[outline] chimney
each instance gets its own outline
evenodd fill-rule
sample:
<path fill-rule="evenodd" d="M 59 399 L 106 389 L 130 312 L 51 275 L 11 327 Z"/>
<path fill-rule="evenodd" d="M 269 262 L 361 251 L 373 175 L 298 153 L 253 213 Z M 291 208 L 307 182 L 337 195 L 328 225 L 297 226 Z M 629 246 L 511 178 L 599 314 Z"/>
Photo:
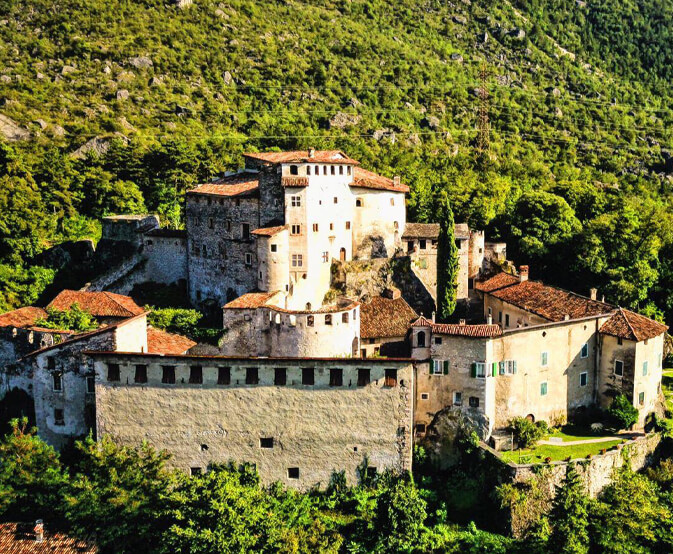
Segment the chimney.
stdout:
<path fill-rule="evenodd" d="M 489 314 L 487 319 L 487 323 L 488 325 L 492 325 L 493 323 L 493 318 L 491 314 Z"/>
<path fill-rule="evenodd" d="M 528 280 L 529 274 L 529 266 L 527 265 L 523 265 L 519 267 L 519 278 L 520 282 L 524 282 Z"/>
<path fill-rule="evenodd" d="M 597 300 L 597 292 L 598 292 L 596 288 L 591 288 L 590 291 L 590 296 L 591 300 Z"/>
<path fill-rule="evenodd" d="M 309 148 L 308 153 L 308 157 L 310 158 L 314 158 L 315 156 L 315 149 L 313 148 Z"/>
<path fill-rule="evenodd" d="M 464 319 L 460 319 L 459 321 L 459 325 L 466 325 L 466 320 Z"/>
<path fill-rule="evenodd" d="M 389 299 L 399 299 L 401 296 L 401 292 L 399 288 L 392 286 L 388 287 L 382 291 L 381 296 L 382 296 Z"/>
<path fill-rule="evenodd" d="M 565 314 L 564 317 L 564 321 L 568 321 L 570 320 L 570 316 L 569 314 Z"/>
<path fill-rule="evenodd" d="M 43 542 L 44 538 L 44 527 L 43 520 L 41 519 L 37 519 L 35 523 L 34 529 L 35 539 L 36 542 Z"/>
<path fill-rule="evenodd" d="M 436 313 L 434 310 L 432 313 L 432 323 L 435 323 L 436 319 Z"/>
<path fill-rule="evenodd" d="M 400 177 L 401 176 L 398 175 L 394 176 L 393 181 L 395 186 L 399 186 L 400 184 Z"/>

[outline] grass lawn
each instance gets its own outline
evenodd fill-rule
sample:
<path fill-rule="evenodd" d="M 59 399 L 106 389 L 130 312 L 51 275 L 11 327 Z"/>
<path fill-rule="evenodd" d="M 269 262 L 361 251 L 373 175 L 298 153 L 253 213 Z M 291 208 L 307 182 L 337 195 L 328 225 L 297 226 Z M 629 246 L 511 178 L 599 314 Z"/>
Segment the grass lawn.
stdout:
<path fill-rule="evenodd" d="M 567 424 L 560 429 L 556 429 L 550 434 L 543 438 L 548 439 L 552 438 L 561 439 L 563 442 L 593 439 L 599 437 L 613 435 L 614 433 L 606 430 L 596 433 L 591 431 L 590 427 Z"/>
<path fill-rule="evenodd" d="M 673 368 L 667 368 L 663 370 L 662 385 L 662 389 L 666 398 L 666 407 L 669 412 L 673 413 Z"/>
<path fill-rule="evenodd" d="M 622 439 L 604 442 L 565 446 L 547 445 L 539 445 L 531 449 L 527 449 L 501 452 L 502 457 L 505 461 L 517 463 L 537 463 L 544 462 L 545 458 L 549 457 L 553 461 L 558 461 L 565 460 L 569 455 L 572 459 L 581 458 L 586 458 L 587 454 L 598 455 L 602 449 L 608 449 L 621 443 Z M 575 437 L 569 440 L 580 440 L 579 437 Z M 586 438 L 595 438 L 595 436 Z"/>

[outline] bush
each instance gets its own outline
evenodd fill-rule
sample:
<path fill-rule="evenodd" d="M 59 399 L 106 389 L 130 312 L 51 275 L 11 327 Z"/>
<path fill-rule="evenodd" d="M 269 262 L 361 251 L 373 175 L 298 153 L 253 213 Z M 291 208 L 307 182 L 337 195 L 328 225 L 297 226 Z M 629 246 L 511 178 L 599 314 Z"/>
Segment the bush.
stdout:
<path fill-rule="evenodd" d="M 526 418 L 522 417 L 517 417 L 509 421 L 508 429 L 514 436 L 519 448 L 527 448 L 535 445 L 548 431 L 548 426 L 545 421 L 541 421 L 534 423 Z"/>
<path fill-rule="evenodd" d="M 625 395 L 621 394 L 615 398 L 610 406 L 607 410 L 607 414 L 615 425 L 620 429 L 628 429 L 638 421 L 638 411 L 632 404 Z"/>

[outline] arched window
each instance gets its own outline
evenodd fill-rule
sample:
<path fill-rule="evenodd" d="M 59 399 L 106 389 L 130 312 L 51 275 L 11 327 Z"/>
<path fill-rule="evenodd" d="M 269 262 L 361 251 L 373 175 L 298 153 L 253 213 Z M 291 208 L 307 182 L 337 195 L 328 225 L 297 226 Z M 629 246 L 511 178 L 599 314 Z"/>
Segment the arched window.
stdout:
<path fill-rule="evenodd" d="M 426 335 L 424 331 L 420 331 L 417 335 L 417 346 L 420 347 L 425 347 L 426 345 Z"/>
<path fill-rule="evenodd" d="M 317 164 L 314 169 L 315 169 L 315 175 L 319 175 L 319 167 Z"/>
<path fill-rule="evenodd" d="M 342 175 L 343 175 L 343 166 L 339 166 L 339 174 Z"/>
<path fill-rule="evenodd" d="M 306 311 L 311 311 L 312 307 L 311 303 L 309 302 L 307 302 L 306 305 Z"/>
<path fill-rule="evenodd" d="M 332 165 L 331 168 L 330 173 L 331 171 L 331 175 L 335 175 L 336 174 L 336 170 L 335 166 Z"/>
<path fill-rule="evenodd" d="M 357 198 L 359 199 L 356 199 L 356 207 L 362 207 L 363 203 L 361 199 Z"/>
<path fill-rule="evenodd" d="M 309 164 L 306 169 L 307 169 L 307 175 L 311 175 L 311 167 Z"/>
<path fill-rule="evenodd" d="M 325 166 L 327 165 L 323 166 L 323 175 L 327 175 L 327 166 Z"/>
<path fill-rule="evenodd" d="M 290 168 L 290 174 L 293 175 L 298 175 L 298 166 L 294 165 L 291 165 Z"/>

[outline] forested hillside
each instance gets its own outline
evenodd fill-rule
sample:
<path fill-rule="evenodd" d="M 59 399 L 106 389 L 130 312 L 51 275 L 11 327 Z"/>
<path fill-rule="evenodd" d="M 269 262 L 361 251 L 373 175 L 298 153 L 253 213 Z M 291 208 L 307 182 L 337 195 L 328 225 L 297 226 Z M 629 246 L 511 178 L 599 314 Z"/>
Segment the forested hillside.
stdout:
<path fill-rule="evenodd" d="M 530 263 L 532 276 L 582 291 L 596 285 L 610 301 L 673 317 L 667 290 L 673 283 L 673 221 L 670 208 L 673 185 L 673 90 L 671 85 L 673 49 L 673 0 L 616 1 L 518 0 L 513 2 L 342 0 L 317 3 L 297 1 L 197 0 L 186 9 L 157 0 L 106 2 L 99 0 L 0 0 L 0 129 L 7 139 L 0 143 L 0 310 L 35 301 L 56 272 L 35 256 L 49 246 L 68 239 L 96 236 L 99 218 L 108 213 L 159 212 L 167 225 L 181 226 L 181 194 L 196 183 L 240 165 L 242 152 L 254 149 L 309 147 L 342 149 L 368 167 L 389 175 L 400 174 L 411 187 L 410 216 L 419 221 L 433 221 L 436 192 L 447 189 L 458 221 L 464 220 L 510 242 L 510 255 L 519 263 Z M 485 65 L 489 95 L 490 154 L 479 156 L 476 147 L 481 65 Z"/>

